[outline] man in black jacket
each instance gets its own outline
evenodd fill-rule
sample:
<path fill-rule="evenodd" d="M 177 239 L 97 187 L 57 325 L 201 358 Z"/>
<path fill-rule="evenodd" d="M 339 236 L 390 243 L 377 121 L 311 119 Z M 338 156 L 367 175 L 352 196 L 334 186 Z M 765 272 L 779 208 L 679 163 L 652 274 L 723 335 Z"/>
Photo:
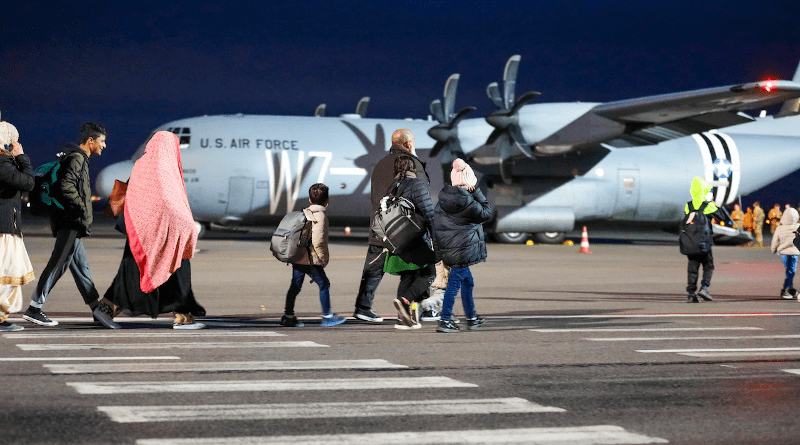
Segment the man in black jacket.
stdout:
<path fill-rule="evenodd" d="M 51 216 L 51 228 L 56 241 L 51 257 L 41 275 L 29 307 L 23 316 L 25 320 L 44 326 L 55 326 L 59 323 L 48 318 L 41 309 L 49 292 L 69 267 L 85 303 L 90 307 L 96 320 L 108 328 L 117 329 L 120 327 L 98 307 L 100 298 L 90 274 L 89 264 L 81 238 L 89 235 L 93 219 L 92 210 L 91 191 L 88 162 L 91 155 L 100 155 L 106 146 L 106 129 L 97 123 L 85 123 L 81 129 L 79 141 L 80 145 L 70 144 L 65 145 L 58 172 L 55 193 L 59 202 L 64 206 L 64 210 L 55 212 Z"/>
<path fill-rule="evenodd" d="M 430 179 L 425 169 L 426 165 L 416 157 L 415 148 L 415 139 L 413 133 L 407 129 L 398 129 L 392 135 L 392 144 L 388 154 L 375 165 L 371 177 L 371 195 L 372 215 L 380 208 L 380 201 L 386 194 L 394 178 L 393 170 L 395 160 L 402 155 L 410 155 L 414 161 L 418 178 L 430 183 Z M 355 307 L 354 317 L 362 320 L 380 323 L 384 319 L 372 311 L 372 305 L 375 291 L 380 283 L 384 274 L 383 270 L 385 259 L 384 243 L 374 232 L 370 231 L 368 252 L 366 257 Z"/>

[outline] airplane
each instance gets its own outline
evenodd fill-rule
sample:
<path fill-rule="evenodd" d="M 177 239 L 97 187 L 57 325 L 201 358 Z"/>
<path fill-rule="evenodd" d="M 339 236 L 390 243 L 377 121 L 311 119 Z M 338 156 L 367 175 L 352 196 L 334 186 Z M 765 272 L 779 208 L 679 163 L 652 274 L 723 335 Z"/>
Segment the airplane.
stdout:
<path fill-rule="evenodd" d="M 390 147 L 389 135 L 397 128 L 408 128 L 415 134 L 418 158 L 427 161 L 433 199 L 448 177 L 448 166 L 456 156 L 465 158 L 480 175 L 480 185 L 496 212 L 487 229 L 498 242 L 521 243 L 532 237 L 543 243 L 560 243 L 578 223 L 604 221 L 677 227 L 689 196 L 689 185 L 694 175 L 703 177 L 714 185 L 710 198 L 720 207 L 800 169 L 800 157 L 793 154 L 800 144 L 800 65 L 792 81 L 768 80 L 603 103 L 528 103 L 540 95 L 532 91 L 515 98 L 515 88 L 520 56 L 515 54 L 505 65 L 502 93 L 497 83 L 488 84 L 487 96 L 499 109 L 484 118 L 467 118 L 473 107 L 454 112 L 458 73 L 448 78 L 442 99 L 431 102 L 429 119 L 367 119 L 360 113 L 325 118 L 324 106 L 312 116 L 224 115 L 195 117 L 169 122 L 155 129 L 174 132 L 180 138 L 184 178 L 192 212 L 202 232 L 214 225 L 275 225 L 285 213 L 303 208 L 310 184 L 324 181 L 330 188 L 329 217 L 332 225 L 367 224 L 370 214 L 370 171 Z M 99 173 L 95 187 L 102 197 L 108 196 L 116 179 L 127 180 L 134 163 L 145 149 L 143 143 L 129 160 L 110 165 Z M 778 114 L 752 117 L 743 112 L 783 103 Z M 715 225 L 715 233 L 735 238 L 745 236 L 740 231 Z"/>

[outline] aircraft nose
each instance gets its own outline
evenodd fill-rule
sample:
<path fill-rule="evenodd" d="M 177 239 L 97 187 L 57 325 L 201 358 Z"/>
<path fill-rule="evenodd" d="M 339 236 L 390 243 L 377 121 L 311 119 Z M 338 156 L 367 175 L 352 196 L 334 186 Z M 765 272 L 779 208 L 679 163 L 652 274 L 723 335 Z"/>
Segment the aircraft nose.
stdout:
<path fill-rule="evenodd" d="M 114 185 L 115 180 L 126 181 L 129 179 L 134 163 L 133 161 L 124 161 L 112 164 L 101 170 L 96 179 L 95 186 L 96 191 L 101 198 L 106 198 L 110 195 Z"/>

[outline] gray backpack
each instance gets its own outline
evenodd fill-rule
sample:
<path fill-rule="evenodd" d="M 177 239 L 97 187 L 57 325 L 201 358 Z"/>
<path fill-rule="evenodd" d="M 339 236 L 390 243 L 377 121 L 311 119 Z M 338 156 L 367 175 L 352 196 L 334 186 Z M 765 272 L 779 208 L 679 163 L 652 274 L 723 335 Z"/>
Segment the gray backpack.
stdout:
<path fill-rule="evenodd" d="M 302 257 L 304 251 L 308 251 L 311 237 L 311 232 L 312 222 L 308 220 L 303 211 L 287 213 L 282 219 L 272 236 L 270 249 L 273 254 L 279 261 L 287 263 L 294 263 Z"/>

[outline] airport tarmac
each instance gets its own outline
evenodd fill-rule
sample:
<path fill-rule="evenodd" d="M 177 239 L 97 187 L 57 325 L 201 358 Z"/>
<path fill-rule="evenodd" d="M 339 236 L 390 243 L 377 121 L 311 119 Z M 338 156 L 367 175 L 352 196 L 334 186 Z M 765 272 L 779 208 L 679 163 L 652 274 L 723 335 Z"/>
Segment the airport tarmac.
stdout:
<path fill-rule="evenodd" d="M 768 248 L 749 248 L 734 246 L 714 246 L 715 268 L 711 289 L 715 302 L 708 304 L 685 305 L 686 258 L 678 253 L 677 236 L 661 232 L 595 232 L 589 227 L 590 254 L 579 254 L 579 237 L 573 245 L 512 245 L 493 243 L 488 244 L 488 260 L 471 268 L 475 279 L 475 303 L 480 314 L 498 316 L 559 314 L 688 312 L 692 313 L 723 312 L 798 311 L 800 307 L 778 299 L 784 272 L 779 256 L 771 254 Z M 196 298 L 207 310 L 209 316 L 233 316 L 278 317 L 282 314 L 285 294 L 290 282 L 290 267 L 274 259 L 269 250 L 270 228 L 252 228 L 248 231 L 210 232 L 207 238 L 199 240 L 195 257 L 191 260 L 193 285 Z M 331 282 L 332 309 L 342 315 L 352 315 L 366 249 L 366 229 L 354 228 L 347 237 L 342 228 L 331 228 L 330 252 L 331 259 L 326 271 Z M 117 271 L 125 241 L 106 217 L 98 214 L 92 236 L 84 240 L 93 278 L 101 295 L 106 291 Z M 28 218 L 25 222 L 25 243 L 37 276 L 45 266 L 53 245 L 46 219 Z M 44 307 L 52 315 L 86 313 L 85 306 L 70 276 L 56 284 Z M 395 313 L 392 303 L 399 279 L 387 274 L 376 292 L 374 309 L 378 314 L 390 316 Z M 296 311 L 301 316 L 316 316 L 320 311 L 316 285 L 306 283 L 297 301 Z M 29 296 L 35 283 L 24 288 Z"/>
<path fill-rule="evenodd" d="M 795 420 L 800 384 L 800 304 L 776 298 L 784 272 L 779 258 L 764 249 L 717 246 L 712 303 L 686 304 L 684 295 L 686 260 L 680 255 L 673 235 L 656 233 L 623 240 L 619 233 L 600 234 L 595 244 L 589 227 L 591 254 L 578 254 L 579 246 L 489 244 L 489 260 L 473 268 L 476 283 L 475 304 L 487 322 L 480 330 L 448 334 L 435 333 L 435 322 L 413 331 L 394 330 L 394 319 L 377 324 L 351 320 L 334 328 L 320 328 L 317 288 L 307 282 L 298 300 L 298 313 L 307 325 L 301 328 L 282 328 L 278 324 L 289 279 L 289 267 L 272 259 L 267 247 L 267 228 L 243 233 L 214 233 L 202 240 L 192 265 L 195 294 L 208 311 L 208 330 L 172 331 L 170 315 L 158 319 L 121 317 L 122 330 L 112 331 L 93 324 L 70 276 L 61 279 L 43 310 L 61 325 L 44 328 L 19 320 L 25 331 L 0 335 L 0 373 L 5 387 L 0 412 L 0 444 L 318 444 L 467 444 L 670 444 L 795 443 L 800 430 Z M 333 232 L 329 267 L 334 311 L 350 316 L 366 248 L 366 237 Z M 118 266 L 125 240 L 101 216 L 85 244 L 97 286 L 103 294 Z M 54 242 L 42 220 L 26 221 L 25 242 L 37 273 L 44 267 Z M 375 308 L 390 317 L 397 278 L 388 275 L 378 290 Z"/>

